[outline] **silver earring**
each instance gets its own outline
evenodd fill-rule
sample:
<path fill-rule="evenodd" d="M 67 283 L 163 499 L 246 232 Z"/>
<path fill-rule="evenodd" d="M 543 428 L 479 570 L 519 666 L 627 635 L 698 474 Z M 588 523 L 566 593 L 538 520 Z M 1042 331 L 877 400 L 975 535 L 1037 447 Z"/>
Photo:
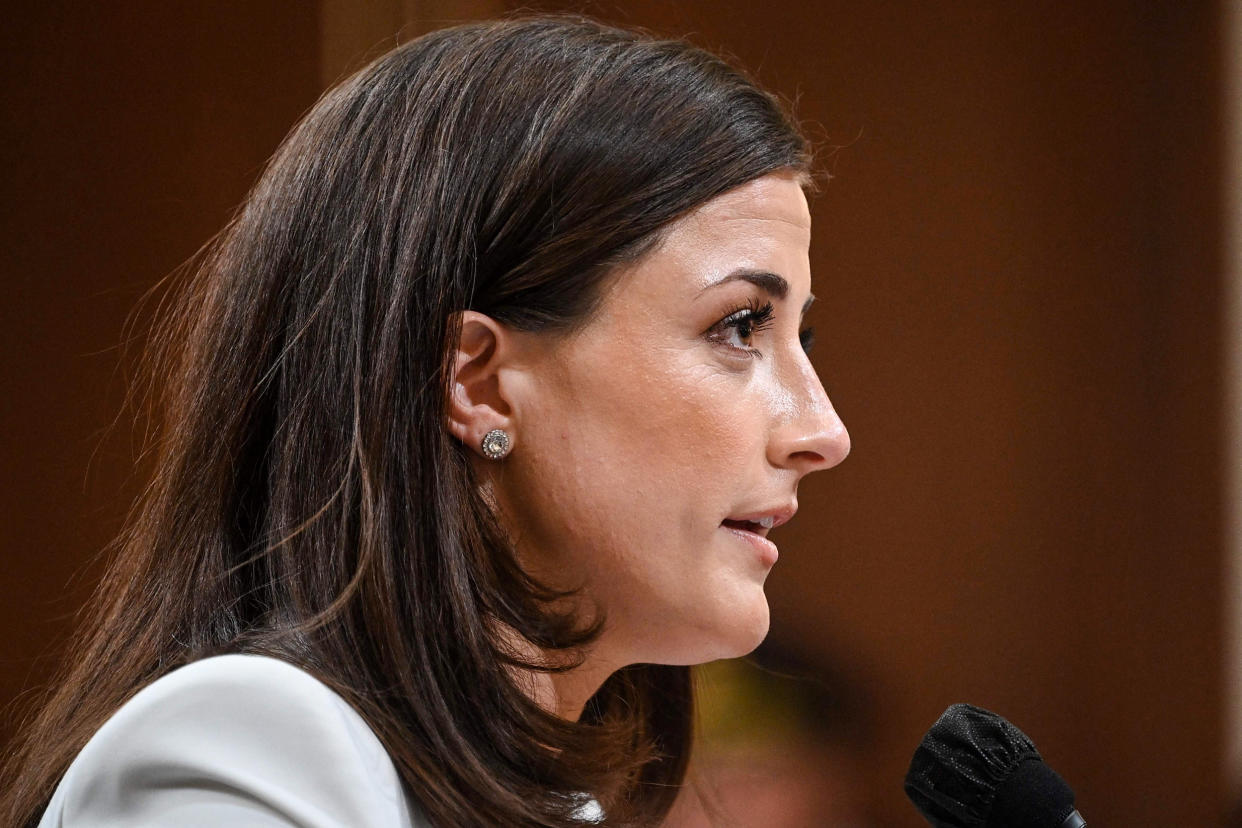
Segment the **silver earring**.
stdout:
<path fill-rule="evenodd" d="M 507 432 L 501 429 L 493 429 L 484 436 L 481 445 L 481 450 L 485 457 L 492 460 L 498 460 L 506 456 L 511 448 L 511 439 Z"/>

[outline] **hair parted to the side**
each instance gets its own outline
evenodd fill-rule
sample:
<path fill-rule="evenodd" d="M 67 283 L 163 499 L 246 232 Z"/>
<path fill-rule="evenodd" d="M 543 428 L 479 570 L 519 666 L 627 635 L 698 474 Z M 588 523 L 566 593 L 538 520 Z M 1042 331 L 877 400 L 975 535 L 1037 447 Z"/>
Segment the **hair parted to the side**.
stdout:
<path fill-rule="evenodd" d="M 32 825 L 69 763 L 98 727 L 139 688 L 182 664 L 223 652 L 265 652 L 303 667 L 337 690 L 372 726 L 414 798 L 435 826 L 573 826 L 579 791 L 598 794 L 612 824 L 656 824 L 668 810 L 683 779 L 690 747 L 692 695 L 688 668 L 637 664 L 613 675 L 588 704 L 581 722 L 564 721 L 539 708 L 516 682 L 514 666 L 562 670 L 599 631 L 600 621 L 550 611 L 557 595 L 523 574 L 503 530 L 480 495 L 466 452 L 445 427 L 450 351 L 461 310 L 474 309 L 517 329 L 557 335 L 589 321 L 607 275 L 649 248 L 661 227 L 717 195 L 772 171 L 808 171 L 808 146 L 780 105 L 728 64 L 697 48 L 575 18 L 536 17 L 462 26 L 432 33 L 386 54 L 323 96 L 282 145 L 234 220 L 209 248 L 156 336 L 155 377 L 164 384 L 154 478 L 134 512 L 63 674 L 28 729 L 6 775 L 5 824 Z M 547 663 L 523 664 L 496 631 L 506 626 L 550 655 Z"/>

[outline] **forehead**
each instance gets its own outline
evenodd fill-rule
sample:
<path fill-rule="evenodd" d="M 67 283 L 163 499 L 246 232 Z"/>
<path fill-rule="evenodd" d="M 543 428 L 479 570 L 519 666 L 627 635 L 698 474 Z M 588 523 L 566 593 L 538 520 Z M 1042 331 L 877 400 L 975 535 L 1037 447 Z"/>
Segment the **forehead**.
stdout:
<path fill-rule="evenodd" d="M 797 177 L 790 173 L 773 173 L 754 180 L 727 192 L 705 203 L 678 221 L 670 228 L 673 234 L 679 231 L 709 232 L 719 226 L 723 232 L 736 229 L 724 227 L 741 222 L 772 223 L 767 232 L 787 234 L 809 240 L 811 221 L 807 202 Z"/>
<path fill-rule="evenodd" d="M 807 202 L 797 178 L 791 174 L 770 174 L 717 196 L 671 224 L 664 233 L 659 244 L 623 276 L 617 287 L 647 295 L 654 301 L 665 301 L 685 295 L 692 297 L 729 272 L 742 268 L 767 271 L 780 275 L 800 292 L 810 292 L 808 254 L 811 230 L 811 220 Z"/>

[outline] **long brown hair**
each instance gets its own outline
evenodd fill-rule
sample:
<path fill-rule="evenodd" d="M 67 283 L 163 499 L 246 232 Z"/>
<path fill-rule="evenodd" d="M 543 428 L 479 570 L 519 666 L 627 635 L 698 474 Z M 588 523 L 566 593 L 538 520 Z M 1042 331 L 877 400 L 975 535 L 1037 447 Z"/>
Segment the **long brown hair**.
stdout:
<path fill-rule="evenodd" d="M 517 329 L 558 335 L 588 321 L 608 273 L 642 255 L 666 224 L 720 193 L 772 171 L 809 167 L 806 143 L 776 100 L 717 57 L 696 48 L 578 19 L 538 17 L 444 29 L 395 49 L 325 94 L 285 141 L 236 216 L 204 254 L 155 336 L 155 377 L 163 383 L 154 478 L 136 507 L 63 673 L 10 764 L 5 822 L 31 825 L 74 756 L 102 723 L 141 687 L 187 662 L 222 652 L 263 652 L 302 666 L 341 693 L 373 727 L 418 805 L 436 826 L 572 825 L 579 791 L 599 794 L 612 824 L 655 824 L 666 814 L 683 780 L 691 741 L 691 686 L 688 668 L 638 664 L 615 673 L 590 700 L 580 722 L 566 722 L 540 709 L 516 683 L 513 669 L 566 669 L 602 622 L 551 611 L 557 595 L 527 577 L 479 491 L 464 449 L 444 428 L 450 352 L 460 311 L 473 308 Z M 496 635 L 505 625 L 553 657 L 527 664 Z"/>

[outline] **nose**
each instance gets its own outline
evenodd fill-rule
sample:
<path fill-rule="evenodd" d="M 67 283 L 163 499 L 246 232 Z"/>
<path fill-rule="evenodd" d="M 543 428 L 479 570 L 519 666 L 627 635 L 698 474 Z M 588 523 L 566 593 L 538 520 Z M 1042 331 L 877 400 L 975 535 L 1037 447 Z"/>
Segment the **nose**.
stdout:
<path fill-rule="evenodd" d="M 832 405 L 814 369 L 805 355 L 801 355 L 793 381 L 787 389 L 787 404 L 771 434 L 769 445 L 769 461 L 776 467 L 793 469 L 801 475 L 831 468 L 843 461 L 850 451 L 850 438 L 845 426 Z"/>

